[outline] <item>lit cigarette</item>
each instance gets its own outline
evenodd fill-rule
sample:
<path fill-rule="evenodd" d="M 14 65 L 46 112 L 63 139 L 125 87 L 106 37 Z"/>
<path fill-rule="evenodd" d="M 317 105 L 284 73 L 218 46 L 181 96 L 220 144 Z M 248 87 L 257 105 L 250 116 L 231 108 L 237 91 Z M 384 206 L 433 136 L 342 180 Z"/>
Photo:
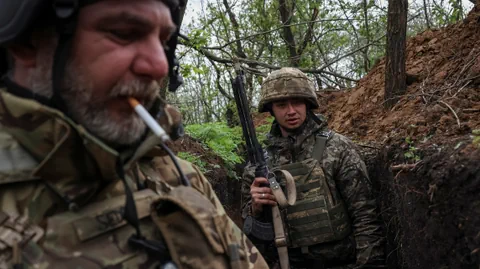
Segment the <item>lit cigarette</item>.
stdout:
<path fill-rule="evenodd" d="M 130 104 L 134 109 L 139 116 L 152 131 L 155 135 L 162 139 L 163 143 L 171 139 L 169 137 L 168 135 L 164 130 L 155 120 L 141 104 L 134 98 L 130 97 L 128 100 Z"/>

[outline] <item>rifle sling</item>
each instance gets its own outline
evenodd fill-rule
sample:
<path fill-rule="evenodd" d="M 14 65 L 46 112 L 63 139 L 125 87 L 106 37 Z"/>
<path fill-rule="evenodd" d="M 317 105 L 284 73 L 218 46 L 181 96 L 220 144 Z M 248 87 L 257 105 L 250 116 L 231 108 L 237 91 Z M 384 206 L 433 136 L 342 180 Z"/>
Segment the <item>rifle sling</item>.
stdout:
<path fill-rule="evenodd" d="M 285 234 L 284 226 L 279 208 L 278 206 L 272 206 L 272 217 L 275 234 L 275 245 L 277 249 L 279 257 L 281 269 L 290 269 L 288 254 L 287 241 Z"/>
<path fill-rule="evenodd" d="M 284 225 L 279 208 L 285 208 L 288 206 L 293 206 L 296 201 L 296 189 L 295 182 L 292 176 L 288 171 L 284 170 L 279 170 L 284 176 L 286 180 L 286 188 L 288 200 L 286 199 L 285 195 L 280 187 L 279 183 L 276 181 L 275 176 L 269 178 L 270 187 L 274 195 L 279 206 L 272 206 L 272 217 L 275 235 L 275 243 L 279 255 L 280 265 L 281 269 L 288 269 L 290 268 L 288 255 L 287 240 L 285 233 Z"/>
<path fill-rule="evenodd" d="M 287 197 L 285 195 L 282 189 L 276 179 L 274 175 L 269 178 L 270 187 L 275 197 L 277 202 L 282 209 L 295 204 L 297 194 L 296 189 L 295 182 L 292 175 L 286 170 L 278 170 L 283 174 L 286 181 L 286 185 Z"/>

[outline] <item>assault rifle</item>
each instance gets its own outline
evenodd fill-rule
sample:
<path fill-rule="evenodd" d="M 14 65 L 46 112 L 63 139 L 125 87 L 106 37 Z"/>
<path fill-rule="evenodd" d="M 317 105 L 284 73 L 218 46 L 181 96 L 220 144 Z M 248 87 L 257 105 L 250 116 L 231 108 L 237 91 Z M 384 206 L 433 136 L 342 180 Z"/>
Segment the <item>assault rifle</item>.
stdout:
<path fill-rule="evenodd" d="M 269 171 L 263 149 L 257 139 L 252 119 L 249 111 L 248 102 L 246 97 L 242 72 L 238 66 L 236 66 L 237 77 L 232 82 L 232 86 L 244 137 L 246 142 L 248 157 L 251 163 L 256 166 L 255 177 L 263 177 L 268 179 L 269 185 L 278 204 L 271 207 L 271 214 L 272 222 L 268 223 L 260 222 L 250 215 L 246 218 L 243 229 L 244 233 L 251 238 L 268 242 L 274 242 L 278 252 L 281 269 L 286 269 L 290 268 L 288 255 L 287 242 L 279 206 L 285 208 L 294 204 L 296 200 L 296 192 L 294 180 L 291 174 L 287 171 L 279 170 L 284 176 L 288 197 L 288 201 L 279 184 L 276 179 L 275 173 Z"/>
<path fill-rule="evenodd" d="M 260 177 L 269 178 L 269 172 L 263 149 L 258 141 L 252 119 L 250 113 L 247 98 L 245 93 L 243 70 L 237 70 L 237 75 L 235 79 L 232 79 L 232 84 L 234 96 L 237 107 L 244 138 L 246 142 L 247 152 L 250 163 L 256 166 L 255 177 Z M 271 222 L 264 223 L 257 220 L 251 216 L 248 216 L 245 220 L 243 228 L 244 233 L 248 236 L 252 236 L 256 239 L 264 241 L 274 241 L 274 229 Z"/>

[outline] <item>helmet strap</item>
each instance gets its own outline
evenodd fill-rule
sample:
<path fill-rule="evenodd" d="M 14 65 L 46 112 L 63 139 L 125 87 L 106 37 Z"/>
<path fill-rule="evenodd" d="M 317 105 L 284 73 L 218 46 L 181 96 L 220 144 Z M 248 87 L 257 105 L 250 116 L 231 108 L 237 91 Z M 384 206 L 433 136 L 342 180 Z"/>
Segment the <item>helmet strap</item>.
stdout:
<path fill-rule="evenodd" d="M 54 9 L 57 18 L 56 27 L 58 35 L 58 44 L 54 55 L 52 71 L 52 88 L 53 94 L 51 100 L 52 105 L 64 113 L 68 116 L 68 109 L 60 93 L 63 86 L 65 71 L 70 54 L 73 35 L 74 35 L 77 23 L 77 15 L 79 7 L 77 0 L 58 0 L 54 2 Z"/>
<path fill-rule="evenodd" d="M 30 90 L 19 85 L 11 80 L 11 79 L 6 73 L 0 80 L 0 86 L 3 87 L 5 86 L 7 91 L 13 94 L 22 98 L 29 99 L 33 99 L 42 104 L 46 106 L 50 106 L 51 104 L 51 100 L 46 97 L 42 95 L 35 94 Z"/>
<path fill-rule="evenodd" d="M 311 109 L 308 109 L 308 112 L 307 112 L 310 117 L 319 125 L 322 125 L 323 123 L 315 114 Z"/>
<path fill-rule="evenodd" d="M 169 83 L 168 90 L 171 92 L 175 92 L 183 83 L 183 79 L 179 72 L 179 63 L 177 58 L 175 54 L 176 48 L 178 41 L 178 37 L 180 32 L 181 14 L 181 10 L 184 9 L 185 1 L 181 0 L 180 4 L 172 3 L 172 1 L 166 1 L 170 9 L 173 22 L 178 26 L 174 34 L 171 38 L 167 43 L 166 50 L 166 54 L 169 65 Z"/>

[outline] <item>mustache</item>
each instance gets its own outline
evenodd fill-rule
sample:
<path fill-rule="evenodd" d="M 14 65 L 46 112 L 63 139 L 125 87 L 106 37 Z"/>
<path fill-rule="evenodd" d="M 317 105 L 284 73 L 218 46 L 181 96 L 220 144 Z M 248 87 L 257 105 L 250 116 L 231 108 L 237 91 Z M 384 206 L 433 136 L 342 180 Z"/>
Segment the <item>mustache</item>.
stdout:
<path fill-rule="evenodd" d="M 151 101 L 156 97 L 160 89 L 160 83 L 156 81 L 145 82 L 138 80 L 134 80 L 126 83 L 118 83 L 113 87 L 108 96 L 108 97 L 112 98 L 125 97 L 133 97 L 139 100 Z"/>

